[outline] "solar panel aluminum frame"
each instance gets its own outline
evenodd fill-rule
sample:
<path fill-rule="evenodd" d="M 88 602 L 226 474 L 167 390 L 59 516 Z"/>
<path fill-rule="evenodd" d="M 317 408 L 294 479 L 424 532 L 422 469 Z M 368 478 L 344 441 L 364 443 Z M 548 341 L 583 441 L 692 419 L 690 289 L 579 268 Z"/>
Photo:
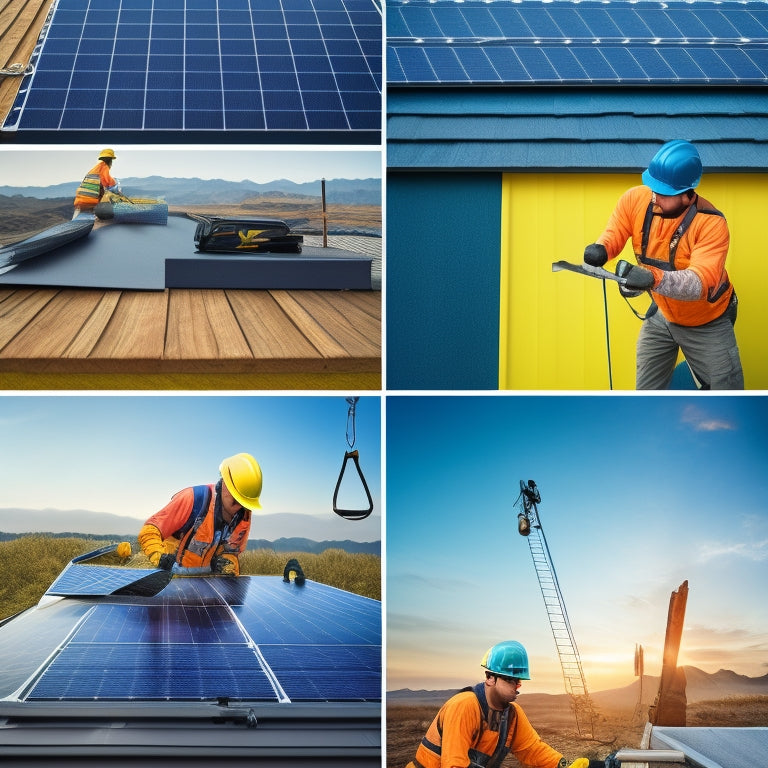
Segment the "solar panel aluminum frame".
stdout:
<path fill-rule="evenodd" d="M 222 701 L 215 703 L 125 703 L 118 705 L 99 703 L 68 702 L 60 704 L 0 701 L 0 749 L 4 764 L 13 764 L 14 759 L 23 760 L 23 765 L 73 764 L 84 759 L 97 758 L 101 764 L 135 765 L 134 760 L 156 759 L 163 765 L 210 763 L 232 765 L 274 764 L 297 766 L 337 765 L 370 768 L 381 765 L 381 707 L 379 703 L 256 704 Z M 154 767 L 155 762 L 141 762 Z"/>

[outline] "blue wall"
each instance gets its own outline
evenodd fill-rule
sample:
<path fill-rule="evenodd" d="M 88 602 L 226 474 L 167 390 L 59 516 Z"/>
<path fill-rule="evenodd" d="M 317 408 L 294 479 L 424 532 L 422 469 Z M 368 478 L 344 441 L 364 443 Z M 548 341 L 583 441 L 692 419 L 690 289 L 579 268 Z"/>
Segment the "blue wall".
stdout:
<path fill-rule="evenodd" d="M 387 179 L 386 339 L 386 386 L 390 389 L 498 389 L 501 178 L 500 173 L 389 173 Z"/>

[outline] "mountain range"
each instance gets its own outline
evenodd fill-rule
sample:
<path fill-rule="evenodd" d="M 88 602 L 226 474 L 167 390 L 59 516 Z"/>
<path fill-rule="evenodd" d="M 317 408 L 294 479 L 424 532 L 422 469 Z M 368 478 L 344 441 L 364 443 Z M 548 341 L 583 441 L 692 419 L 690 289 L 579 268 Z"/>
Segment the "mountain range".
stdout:
<path fill-rule="evenodd" d="M 181 178 L 166 178 L 159 175 L 141 178 L 121 177 L 120 182 L 123 192 L 130 197 L 162 197 L 171 205 L 220 204 L 237 204 L 248 199 L 261 196 L 310 197 L 321 198 L 321 180 L 299 183 L 284 179 L 261 183 L 244 180 L 236 182 L 219 179 Z M 370 178 L 366 179 L 326 179 L 326 201 L 330 204 L 381 206 L 382 202 L 382 190 L 381 179 Z M 42 187 L 38 186 L 23 187 L 6 185 L 0 186 L 0 194 L 11 197 L 19 195 L 37 198 L 72 198 L 81 180 Z"/>
<path fill-rule="evenodd" d="M 332 547 L 341 548 L 351 552 L 366 552 L 376 554 L 380 552 L 380 523 L 373 515 L 364 522 L 351 522 L 335 515 L 330 510 L 326 517 L 297 513 L 253 514 L 249 548 L 267 545 L 281 552 L 296 549 L 312 552 Z M 135 538 L 144 521 L 137 518 L 83 510 L 69 510 L 0 508 L 0 532 L 13 536 L 33 532 L 57 535 L 66 533 L 74 535 L 102 536 L 118 540 Z"/>
<path fill-rule="evenodd" d="M 768 696 L 768 676 L 750 677 L 722 669 L 715 673 L 708 673 L 692 666 L 684 666 L 686 678 L 686 695 L 688 704 L 731 697 L 754 696 Z M 640 679 L 624 687 L 589 693 L 597 708 L 632 709 L 638 702 L 640 690 Z M 386 692 L 389 703 L 438 705 L 455 693 L 456 689 L 430 691 L 426 690 L 400 689 Z M 519 702 L 538 705 L 548 703 L 555 705 L 567 699 L 567 694 L 526 693 L 524 689 Z M 643 704 L 652 704 L 658 691 L 659 677 L 646 675 L 642 679 Z"/>

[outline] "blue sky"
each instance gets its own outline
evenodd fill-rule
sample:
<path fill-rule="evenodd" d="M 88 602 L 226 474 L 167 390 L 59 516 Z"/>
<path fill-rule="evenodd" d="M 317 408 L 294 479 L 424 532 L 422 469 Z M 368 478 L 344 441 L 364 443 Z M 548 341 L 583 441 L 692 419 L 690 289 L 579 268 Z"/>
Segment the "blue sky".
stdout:
<path fill-rule="evenodd" d="M 158 175 L 167 177 L 212 179 L 217 178 L 233 181 L 249 180 L 258 184 L 284 178 L 299 183 L 325 178 L 329 179 L 381 178 L 382 158 L 380 151 L 371 149 L 259 146 L 217 148 L 211 147 L 166 146 L 154 148 L 113 145 L 117 157 L 112 166 L 113 176 L 118 179 Z M 94 145 L 90 148 L 61 146 L 10 147 L 0 145 L 0 185 L 25 186 L 46 186 L 80 179 L 97 161 L 102 145 Z"/>
<path fill-rule="evenodd" d="M 216 482 L 221 459 L 239 452 L 252 452 L 262 467 L 264 483 L 261 499 L 264 514 L 302 512 L 328 521 L 329 529 L 340 522 L 347 527 L 347 538 L 363 542 L 381 539 L 381 406 L 379 397 L 361 396 L 356 406 L 354 447 L 359 451 L 360 462 L 374 501 L 374 513 L 364 521 L 346 521 L 333 513 L 333 491 L 348 447 L 346 435 L 349 406 L 345 395 L 331 396 L 104 395 L 18 396 L 0 396 L 0 432 L 4 435 L 0 473 L 0 507 L 63 510 L 80 509 L 137 517 L 137 526 L 166 503 L 174 492 L 194 484 Z M 368 505 L 353 465 L 349 462 L 340 491 L 340 505 L 360 510 Z M 284 536 L 303 536 L 302 530 L 285 530 Z M 258 538 L 258 522 L 255 518 L 251 535 Z"/>
<path fill-rule="evenodd" d="M 689 591 L 680 662 L 713 672 L 723 667 L 752 677 L 768 674 L 768 476 L 768 398 L 756 396 L 444 396 L 387 398 L 386 527 L 388 690 L 459 687 L 479 680 L 481 654 L 498 639 L 518 639 L 528 648 L 533 676 L 525 691 L 561 693 L 564 685 L 527 541 L 516 532 L 519 482 L 534 479 L 542 495 L 539 511 L 590 689 L 596 691 L 633 683 L 635 643 L 644 647 L 646 675 L 660 672 L 670 593 L 688 579 Z"/>

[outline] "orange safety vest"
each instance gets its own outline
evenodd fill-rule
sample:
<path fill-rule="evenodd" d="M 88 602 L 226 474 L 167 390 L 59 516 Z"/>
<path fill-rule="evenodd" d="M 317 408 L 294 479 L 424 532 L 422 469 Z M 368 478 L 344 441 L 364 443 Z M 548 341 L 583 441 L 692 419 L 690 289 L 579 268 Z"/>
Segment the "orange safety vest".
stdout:
<path fill-rule="evenodd" d="M 663 218 L 652 210 L 651 190 L 643 185 L 626 191 L 619 200 L 605 230 L 597 240 L 605 246 L 610 260 L 619 255 L 630 237 L 637 262 L 653 271 L 658 280 L 662 272 L 689 269 L 696 273 L 702 284 L 702 294 L 698 300 L 686 301 L 670 298 L 651 291 L 652 296 L 663 315 L 669 322 L 685 326 L 699 326 L 717 319 L 728 309 L 734 291 L 725 267 L 730 237 L 726 218 L 706 200 L 697 195 L 690 207 L 674 219 Z"/>
<path fill-rule="evenodd" d="M 510 750 L 523 765 L 539 768 L 556 768 L 562 758 L 561 754 L 542 741 L 519 705 L 512 704 L 502 712 L 490 710 L 487 704 L 484 683 L 480 683 L 472 688 L 463 690 L 449 699 L 441 708 L 418 747 L 414 760 L 406 768 L 495 768 L 500 765 Z"/>
<path fill-rule="evenodd" d="M 79 208 L 96 206 L 104 194 L 105 188 L 116 186 L 116 180 L 111 176 L 109 166 L 104 162 L 100 160 L 86 175 L 77 190 L 74 201 L 74 206 Z"/>
<path fill-rule="evenodd" d="M 245 550 L 250 530 L 251 512 L 244 509 L 237 513 L 229 525 L 225 524 L 222 520 L 216 521 L 216 488 L 209 484 L 210 500 L 207 506 L 201 510 L 196 519 L 189 520 L 195 511 L 195 487 L 190 487 L 178 492 L 165 507 L 148 519 L 146 524 L 155 526 L 159 531 L 169 552 L 176 552 L 177 562 L 184 567 L 208 567 L 215 555 L 228 554 L 237 556 Z"/>

